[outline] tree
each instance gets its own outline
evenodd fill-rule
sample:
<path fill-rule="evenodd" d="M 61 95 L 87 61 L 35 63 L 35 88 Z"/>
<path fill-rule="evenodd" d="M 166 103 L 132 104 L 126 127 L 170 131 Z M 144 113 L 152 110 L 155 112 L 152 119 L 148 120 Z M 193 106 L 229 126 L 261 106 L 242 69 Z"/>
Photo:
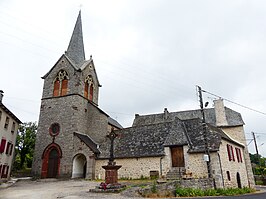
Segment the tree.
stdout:
<path fill-rule="evenodd" d="M 25 167 L 31 168 L 32 164 L 33 155 L 35 144 L 37 128 L 36 122 L 28 122 L 20 125 L 19 128 L 16 143 L 16 150 L 15 169 L 21 169 Z"/>

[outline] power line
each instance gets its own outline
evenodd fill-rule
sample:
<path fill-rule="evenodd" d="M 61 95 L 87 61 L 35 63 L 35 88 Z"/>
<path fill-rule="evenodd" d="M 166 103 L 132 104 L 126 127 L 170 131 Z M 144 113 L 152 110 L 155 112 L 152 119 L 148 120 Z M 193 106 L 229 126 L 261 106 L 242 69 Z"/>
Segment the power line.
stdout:
<path fill-rule="evenodd" d="M 205 90 L 202 90 L 202 92 L 204 92 L 214 96 L 222 99 L 231 103 L 247 109 L 261 114 L 266 115 L 266 113 L 261 111 L 256 110 L 252 108 L 246 106 L 233 101 L 222 97 L 218 95 L 212 93 Z"/>

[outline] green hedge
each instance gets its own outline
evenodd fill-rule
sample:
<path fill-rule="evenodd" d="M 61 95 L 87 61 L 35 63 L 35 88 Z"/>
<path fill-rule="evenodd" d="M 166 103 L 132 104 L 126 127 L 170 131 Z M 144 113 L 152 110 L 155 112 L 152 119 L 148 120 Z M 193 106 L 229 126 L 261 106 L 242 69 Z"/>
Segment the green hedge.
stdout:
<path fill-rule="evenodd" d="M 205 196 L 228 196 L 239 195 L 248 193 L 255 192 L 255 190 L 250 188 L 245 187 L 241 189 L 239 188 L 218 189 L 210 189 L 204 190 L 200 189 L 188 188 L 180 188 L 180 187 L 176 189 L 176 196 L 182 197 L 186 197 Z"/>

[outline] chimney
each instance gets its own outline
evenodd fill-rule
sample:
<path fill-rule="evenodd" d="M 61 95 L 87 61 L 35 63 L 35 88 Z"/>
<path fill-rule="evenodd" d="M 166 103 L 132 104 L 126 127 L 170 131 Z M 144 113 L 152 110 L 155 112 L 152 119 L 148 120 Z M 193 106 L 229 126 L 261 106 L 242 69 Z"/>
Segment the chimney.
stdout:
<path fill-rule="evenodd" d="M 223 99 L 219 98 L 220 99 L 214 100 L 215 118 L 216 116 L 216 126 L 227 126 L 228 124 L 226 117 L 224 103 L 223 104 Z"/>
<path fill-rule="evenodd" d="M 169 113 L 167 109 L 168 108 L 164 108 L 164 118 L 165 120 L 168 119 L 169 115 Z"/>
<path fill-rule="evenodd" d="M 0 91 L 0 101 L 2 104 L 3 94 L 4 93 L 1 89 Z"/>

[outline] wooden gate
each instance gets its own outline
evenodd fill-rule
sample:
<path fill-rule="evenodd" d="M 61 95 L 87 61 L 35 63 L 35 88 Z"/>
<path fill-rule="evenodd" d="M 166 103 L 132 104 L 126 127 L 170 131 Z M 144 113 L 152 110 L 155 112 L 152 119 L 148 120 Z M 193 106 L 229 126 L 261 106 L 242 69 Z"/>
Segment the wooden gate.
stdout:
<path fill-rule="evenodd" d="M 171 148 L 172 163 L 172 167 L 185 167 L 184 159 L 183 146 L 176 146 Z"/>

